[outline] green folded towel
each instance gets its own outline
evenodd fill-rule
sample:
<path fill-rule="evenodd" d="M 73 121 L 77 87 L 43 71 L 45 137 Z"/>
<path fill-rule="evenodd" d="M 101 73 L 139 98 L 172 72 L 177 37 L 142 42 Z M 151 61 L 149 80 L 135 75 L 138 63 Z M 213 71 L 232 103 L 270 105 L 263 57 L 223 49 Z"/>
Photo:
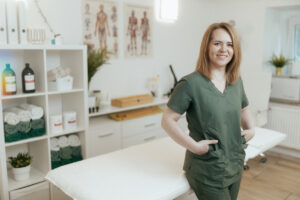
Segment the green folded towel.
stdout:
<path fill-rule="evenodd" d="M 65 147 L 64 147 L 60 149 L 59 154 L 60 158 L 63 159 L 67 160 L 72 158 L 72 148 L 69 146 Z"/>
<path fill-rule="evenodd" d="M 46 129 L 44 128 L 40 128 L 42 129 L 31 129 L 30 134 L 29 132 L 30 137 L 35 137 L 44 135 L 46 133 Z"/>
<path fill-rule="evenodd" d="M 64 165 L 72 163 L 72 160 L 70 159 L 62 159 L 60 163 L 62 164 L 60 165 Z"/>
<path fill-rule="evenodd" d="M 24 139 L 21 137 L 25 134 L 21 134 L 20 132 L 16 132 L 16 133 L 8 135 L 5 135 L 5 142 L 13 142 L 18 141 Z"/>
<path fill-rule="evenodd" d="M 62 166 L 62 163 L 59 161 L 51 161 L 51 168 L 54 169 L 58 167 Z"/>
<path fill-rule="evenodd" d="M 32 124 L 31 127 L 33 129 L 40 129 L 45 128 L 45 122 L 44 118 L 40 118 L 42 119 L 32 120 L 31 123 Z"/>
<path fill-rule="evenodd" d="M 72 151 L 72 157 L 75 156 L 76 157 L 77 156 L 81 156 L 81 146 L 77 146 L 75 147 L 71 147 Z"/>
<path fill-rule="evenodd" d="M 14 134 L 18 132 L 18 126 L 16 125 L 12 125 L 5 123 L 4 122 L 4 127 L 5 135 L 9 135 Z"/>
<path fill-rule="evenodd" d="M 52 151 L 51 149 L 51 161 L 60 161 L 61 160 L 59 155 L 59 151 Z"/>
<path fill-rule="evenodd" d="M 28 133 L 31 129 L 31 122 L 29 121 L 27 122 L 19 122 L 17 125 L 19 133 L 20 132 L 24 133 Z"/>

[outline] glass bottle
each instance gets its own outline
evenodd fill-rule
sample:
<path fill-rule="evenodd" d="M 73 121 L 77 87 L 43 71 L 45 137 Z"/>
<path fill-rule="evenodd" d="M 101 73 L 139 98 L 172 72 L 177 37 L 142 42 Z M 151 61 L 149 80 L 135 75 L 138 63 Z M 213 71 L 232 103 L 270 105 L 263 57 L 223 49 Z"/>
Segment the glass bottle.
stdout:
<path fill-rule="evenodd" d="M 33 70 L 31 69 L 29 63 L 26 63 L 25 66 L 24 70 L 22 72 L 22 83 L 23 93 L 34 93 L 35 91 L 35 78 Z"/>
<path fill-rule="evenodd" d="M 6 64 L 6 67 L 2 73 L 2 91 L 3 95 L 13 95 L 17 93 L 16 81 L 16 77 L 15 72 L 11 69 L 10 64 Z"/>

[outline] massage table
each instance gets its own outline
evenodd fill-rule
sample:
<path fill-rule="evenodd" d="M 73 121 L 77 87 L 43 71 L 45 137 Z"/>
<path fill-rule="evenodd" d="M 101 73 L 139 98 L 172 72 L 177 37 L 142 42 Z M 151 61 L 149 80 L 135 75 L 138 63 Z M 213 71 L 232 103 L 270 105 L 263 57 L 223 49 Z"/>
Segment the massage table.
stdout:
<path fill-rule="evenodd" d="M 169 136 L 146 143 L 134 146 L 107 154 L 94 157 L 75 163 L 63 166 L 50 171 L 45 178 L 74 200 L 169 200 L 173 199 L 188 192 L 190 188 L 182 168 L 185 154 L 185 149 L 178 145 Z M 284 139 L 285 135 L 281 133 L 261 128 L 256 128 L 256 135 L 251 143 L 250 141 L 246 151 L 246 160 L 250 159 L 278 144 Z"/>

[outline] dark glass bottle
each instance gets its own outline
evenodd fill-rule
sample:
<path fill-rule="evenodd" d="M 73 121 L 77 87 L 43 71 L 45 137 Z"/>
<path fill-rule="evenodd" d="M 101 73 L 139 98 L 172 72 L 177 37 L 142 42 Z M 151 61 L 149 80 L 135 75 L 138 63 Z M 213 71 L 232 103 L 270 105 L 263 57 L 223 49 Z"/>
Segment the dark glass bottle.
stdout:
<path fill-rule="evenodd" d="M 31 93 L 35 92 L 35 78 L 33 70 L 31 69 L 29 64 L 27 63 L 26 62 L 24 70 L 22 72 L 22 83 L 23 93 Z"/>
<path fill-rule="evenodd" d="M 2 74 L 2 91 L 3 95 L 12 95 L 16 94 L 17 90 L 16 85 L 16 76 L 14 71 L 10 68 L 10 64 L 6 64 L 6 68 L 4 70 Z"/>

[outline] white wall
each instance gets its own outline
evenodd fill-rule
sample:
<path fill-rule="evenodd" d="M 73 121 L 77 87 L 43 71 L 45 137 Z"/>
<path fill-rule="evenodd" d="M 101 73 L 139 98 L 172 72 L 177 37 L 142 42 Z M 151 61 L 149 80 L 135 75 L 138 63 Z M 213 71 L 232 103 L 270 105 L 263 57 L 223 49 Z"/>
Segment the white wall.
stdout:
<path fill-rule="evenodd" d="M 268 8 L 267 10 L 266 19 L 265 34 L 266 38 L 264 47 L 264 54 L 263 58 L 265 62 L 270 59 L 273 53 L 278 55 L 281 53 L 287 57 L 292 58 L 290 52 L 291 46 L 290 48 L 289 27 L 289 19 L 294 18 L 300 18 L 300 5 L 294 6 L 280 7 L 281 8 L 276 7 Z M 283 69 L 283 74 L 287 75 L 291 75 L 292 69 L 291 70 L 292 64 L 291 64 Z M 275 68 L 270 65 L 267 69 L 275 74 Z M 291 67 L 289 72 L 288 67 Z"/>
<path fill-rule="evenodd" d="M 110 64 L 103 67 L 95 76 L 91 83 L 90 90 L 97 89 L 111 92 L 112 97 L 116 97 L 142 93 L 146 91 L 146 83 L 149 78 L 157 73 L 161 76 L 163 91 L 167 92 L 172 84 L 172 79 L 167 65 L 172 64 L 178 77 L 179 78 L 189 73 L 194 70 L 199 50 L 201 39 L 204 32 L 208 25 L 215 22 L 235 20 L 237 29 L 241 36 L 243 52 L 243 58 L 241 67 L 242 75 L 247 93 L 253 112 L 266 109 L 270 91 L 270 82 L 271 76 L 266 71 L 265 59 L 263 58 L 264 46 L 269 44 L 264 37 L 265 29 L 265 25 L 266 9 L 270 7 L 291 6 L 300 5 L 300 0 L 202 0 L 179 0 L 179 14 L 177 22 L 173 24 L 167 24 L 155 21 L 154 24 L 154 54 L 153 58 L 147 59 L 124 59 L 122 37 L 123 9 L 122 5 L 126 1 L 118 0 L 121 19 L 119 27 L 121 27 L 119 44 L 121 49 L 120 58 L 115 60 L 110 60 Z M 81 29 L 80 4 L 80 0 L 39 0 L 41 6 L 53 27 L 58 32 L 63 34 L 66 43 L 81 43 L 82 34 Z M 134 3 L 154 6 L 154 0 L 127 0 L 126 3 Z M 41 23 L 37 16 L 32 11 L 30 19 L 30 23 L 36 25 Z M 273 27 L 266 25 L 270 29 Z"/>

